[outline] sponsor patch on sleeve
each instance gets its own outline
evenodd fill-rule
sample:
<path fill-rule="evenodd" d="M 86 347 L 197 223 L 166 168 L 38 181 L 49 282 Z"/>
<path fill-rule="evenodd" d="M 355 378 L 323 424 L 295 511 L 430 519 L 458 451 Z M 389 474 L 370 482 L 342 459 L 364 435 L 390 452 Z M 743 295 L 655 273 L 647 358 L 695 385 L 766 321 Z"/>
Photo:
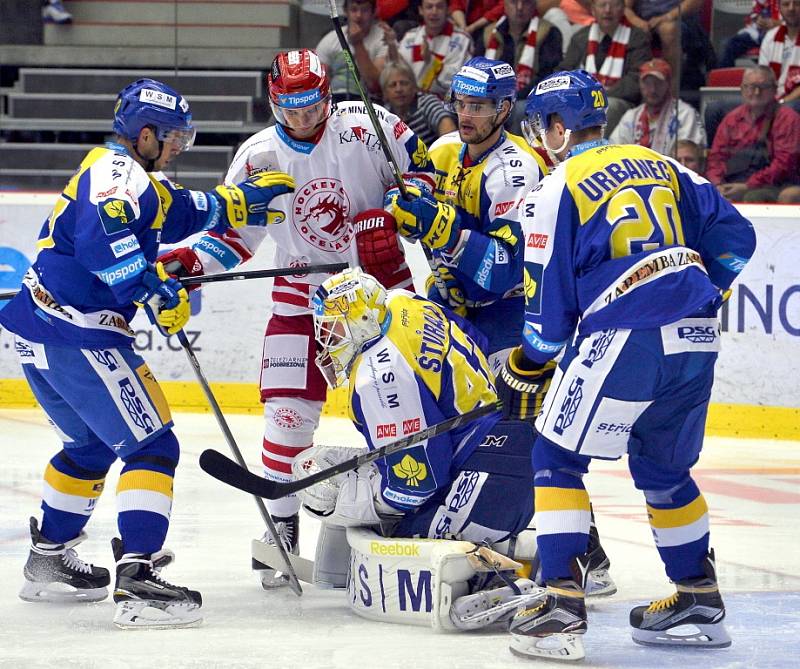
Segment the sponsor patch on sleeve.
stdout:
<path fill-rule="evenodd" d="M 106 234 L 111 235 L 118 233 L 126 229 L 129 224 L 136 218 L 131 203 L 120 199 L 109 199 L 98 203 L 97 208 L 101 223 Z"/>

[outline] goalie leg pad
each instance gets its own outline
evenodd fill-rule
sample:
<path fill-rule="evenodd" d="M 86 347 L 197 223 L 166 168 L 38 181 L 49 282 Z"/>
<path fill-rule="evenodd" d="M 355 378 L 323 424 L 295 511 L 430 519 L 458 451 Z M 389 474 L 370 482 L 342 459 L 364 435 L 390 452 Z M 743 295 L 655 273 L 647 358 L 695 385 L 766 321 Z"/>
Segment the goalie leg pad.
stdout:
<path fill-rule="evenodd" d="M 347 540 L 345 527 L 323 522 L 318 536 L 313 573 L 313 583 L 319 587 L 340 589 L 346 587 L 350 561 L 350 547 Z"/>

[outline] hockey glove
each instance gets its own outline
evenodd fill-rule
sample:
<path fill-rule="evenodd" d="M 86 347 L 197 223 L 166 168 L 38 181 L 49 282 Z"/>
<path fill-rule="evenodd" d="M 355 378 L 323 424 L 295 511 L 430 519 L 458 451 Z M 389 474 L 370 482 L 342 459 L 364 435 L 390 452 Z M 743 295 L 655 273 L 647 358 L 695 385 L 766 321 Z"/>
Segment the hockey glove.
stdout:
<path fill-rule="evenodd" d="M 405 260 L 405 255 L 398 237 L 396 222 L 390 214 L 382 209 L 368 209 L 354 217 L 353 223 L 360 264 L 365 271 L 379 280 L 387 289 L 398 288 L 413 290 L 413 281 L 410 270 Z"/>
<path fill-rule="evenodd" d="M 274 171 L 268 171 L 252 175 L 244 181 L 234 186 L 219 185 L 208 194 L 219 204 L 218 210 L 220 219 L 235 229 L 244 225 L 257 226 L 284 222 L 285 214 L 277 210 L 269 209 L 269 205 L 273 198 L 294 191 L 295 187 L 294 179 L 286 173 Z"/>
<path fill-rule="evenodd" d="M 460 284 L 449 268 L 440 264 L 432 268 L 432 273 L 426 280 L 426 289 L 428 299 L 436 303 L 446 306 L 460 316 L 466 317 L 467 313 L 464 294 Z"/>
<path fill-rule="evenodd" d="M 396 219 L 400 235 L 417 240 L 431 250 L 451 254 L 455 249 L 461 235 L 460 218 L 455 208 L 450 205 L 438 202 L 432 195 L 410 186 L 407 190 L 411 198 L 405 200 L 397 194 L 391 196 L 388 209 Z"/>
<path fill-rule="evenodd" d="M 527 359 L 521 346 L 512 350 L 500 372 L 496 381 L 498 395 L 503 403 L 503 414 L 506 419 L 533 421 L 541 412 L 544 399 L 556 369 L 557 365 L 553 359 L 541 365 Z"/>
<path fill-rule="evenodd" d="M 157 258 L 157 262 L 162 265 L 169 276 L 176 279 L 180 279 L 186 277 L 201 276 L 203 273 L 203 266 L 201 261 L 194 250 L 188 247 L 179 247 L 166 252 Z M 189 293 L 200 287 L 200 284 L 191 284 L 185 287 Z"/>
<path fill-rule="evenodd" d="M 168 275 L 162 263 L 158 261 L 157 265 L 150 265 L 142 274 L 142 289 L 138 297 L 133 300 L 138 307 L 144 308 L 151 322 L 159 328 L 165 334 L 175 334 L 185 326 L 190 316 L 190 306 L 187 290 L 176 280 Z"/>

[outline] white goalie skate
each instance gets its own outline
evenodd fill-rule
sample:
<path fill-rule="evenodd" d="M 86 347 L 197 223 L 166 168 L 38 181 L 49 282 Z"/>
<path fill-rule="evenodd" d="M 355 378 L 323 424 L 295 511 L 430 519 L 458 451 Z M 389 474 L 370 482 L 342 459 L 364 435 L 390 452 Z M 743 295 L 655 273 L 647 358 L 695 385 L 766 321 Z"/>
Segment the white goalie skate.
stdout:
<path fill-rule="evenodd" d="M 521 578 L 516 580 L 513 584 L 489 590 L 485 590 L 460 597 L 453 602 L 450 611 L 450 618 L 456 628 L 462 630 L 474 630 L 483 628 L 493 624 L 504 623 L 510 620 L 518 609 L 531 607 L 546 594 L 546 589 L 540 587 L 533 581 Z"/>

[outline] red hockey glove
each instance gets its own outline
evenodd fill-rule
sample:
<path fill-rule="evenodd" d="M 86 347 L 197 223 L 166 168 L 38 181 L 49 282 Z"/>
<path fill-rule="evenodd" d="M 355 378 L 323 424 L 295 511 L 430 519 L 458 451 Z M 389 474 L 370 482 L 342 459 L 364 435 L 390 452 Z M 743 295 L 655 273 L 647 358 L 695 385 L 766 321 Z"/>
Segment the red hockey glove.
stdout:
<path fill-rule="evenodd" d="M 397 227 L 394 217 L 382 209 L 369 209 L 358 214 L 353 220 L 359 260 L 363 269 L 377 279 L 387 288 L 401 288 L 413 290 L 413 282 L 397 232 Z"/>
<path fill-rule="evenodd" d="M 181 247 L 170 250 L 158 257 L 158 262 L 162 264 L 167 274 L 175 278 L 180 279 L 189 276 L 199 276 L 203 274 L 203 267 L 202 263 L 194 250 L 188 247 Z M 200 287 L 200 284 L 189 284 L 184 287 L 190 292 Z"/>

